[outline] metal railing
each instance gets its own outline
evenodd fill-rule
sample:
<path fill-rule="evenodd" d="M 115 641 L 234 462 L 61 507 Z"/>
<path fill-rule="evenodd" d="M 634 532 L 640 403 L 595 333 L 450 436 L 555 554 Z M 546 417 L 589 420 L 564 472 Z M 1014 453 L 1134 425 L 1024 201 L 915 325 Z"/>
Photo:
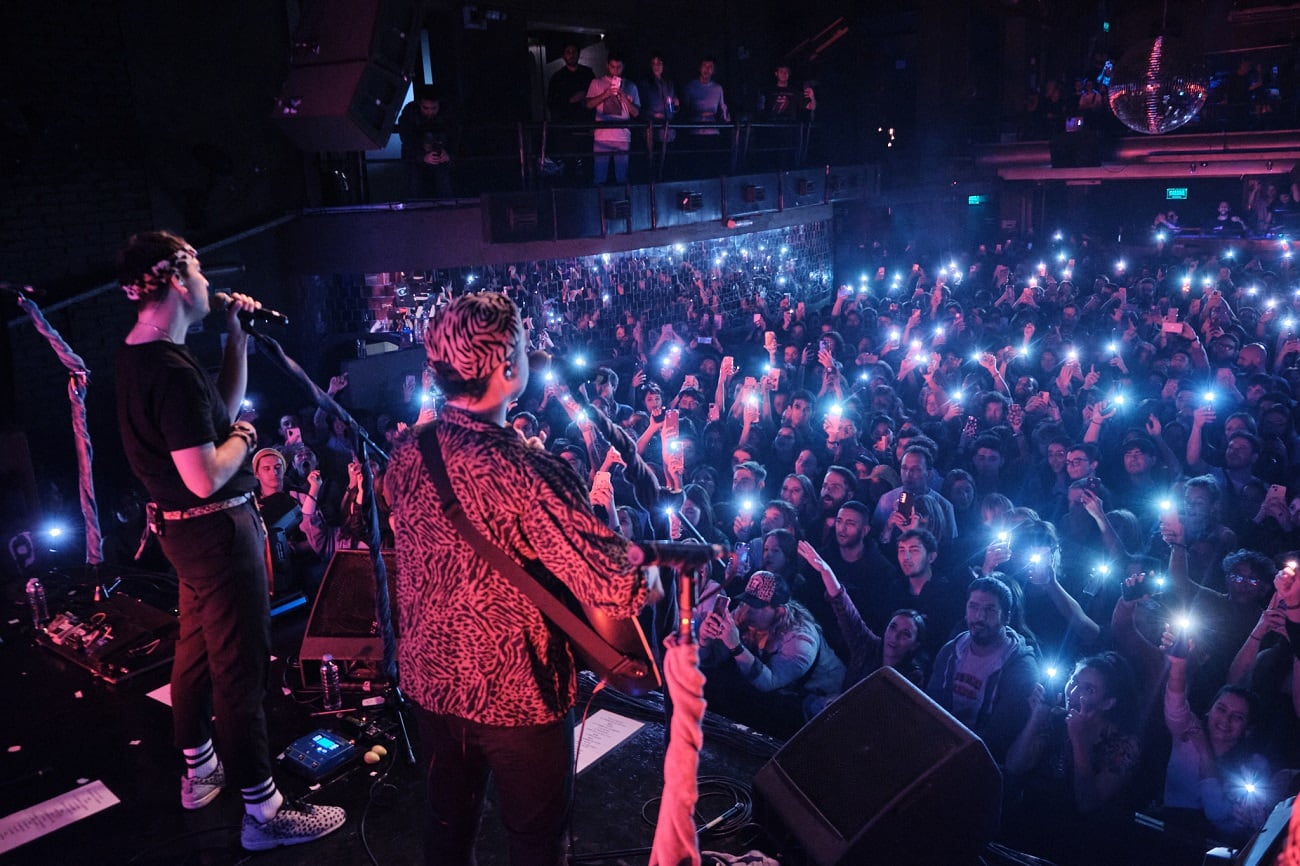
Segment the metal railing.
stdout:
<path fill-rule="evenodd" d="M 462 195 L 482 192 L 531 191 L 563 181 L 591 184 L 591 178 L 574 178 L 573 164 L 593 160 L 592 134 L 595 130 L 624 127 L 633 131 L 629 155 L 641 181 L 682 180 L 766 170 L 802 168 L 806 164 L 813 127 L 811 123 L 780 123 L 742 119 L 728 122 L 698 123 L 663 121 L 633 121 L 626 124 L 592 123 L 521 122 L 511 125 L 475 124 L 463 126 L 457 136 L 460 143 L 452 163 Z"/>

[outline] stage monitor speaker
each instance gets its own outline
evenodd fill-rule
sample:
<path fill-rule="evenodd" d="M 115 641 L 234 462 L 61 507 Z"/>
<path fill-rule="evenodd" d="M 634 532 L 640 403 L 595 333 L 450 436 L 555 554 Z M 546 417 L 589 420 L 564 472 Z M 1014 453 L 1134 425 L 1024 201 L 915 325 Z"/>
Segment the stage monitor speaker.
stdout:
<path fill-rule="evenodd" d="M 892 668 L 885 667 L 853 687 L 802 728 L 754 777 L 754 788 L 763 809 L 780 820 L 818 866 L 867 863 L 910 864 L 964 864 L 972 861 L 993 838 L 1000 822 L 1001 775 L 986 747 L 978 737 Z"/>
<path fill-rule="evenodd" d="M 319 659 L 327 652 L 339 660 L 358 661 L 378 664 L 383 658 L 383 645 L 376 614 L 374 572 L 369 550 L 339 550 L 334 555 L 325 572 L 308 620 L 299 654 L 300 660 Z M 395 552 L 387 550 L 381 552 L 388 579 L 393 628 L 397 634 L 397 620 L 394 582 L 397 572 Z"/>

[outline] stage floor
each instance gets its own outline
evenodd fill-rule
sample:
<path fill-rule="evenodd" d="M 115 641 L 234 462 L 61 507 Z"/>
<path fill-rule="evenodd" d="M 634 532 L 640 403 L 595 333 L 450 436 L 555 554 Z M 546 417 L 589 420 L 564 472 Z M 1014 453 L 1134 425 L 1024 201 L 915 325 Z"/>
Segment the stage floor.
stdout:
<path fill-rule="evenodd" d="M 89 811 L 114 797 L 120 801 L 0 855 L 1 863 L 39 864 L 94 863 L 215 866 L 245 862 L 250 856 L 266 866 L 361 864 L 374 860 L 381 864 L 423 863 L 421 775 L 393 745 L 378 767 L 358 763 L 315 790 L 285 770 L 277 769 L 275 778 L 289 795 L 348 808 L 348 824 L 324 841 L 251 855 L 239 849 L 238 830 L 242 809 L 236 792 L 227 791 L 205 809 L 186 813 L 179 804 L 180 759 L 171 745 L 170 708 L 149 694 L 167 684 L 168 665 L 113 685 L 48 649 L 34 644 L 21 586 L 5 585 L 5 616 L 0 628 L 0 694 L 5 694 L 0 755 L 0 818 L 76 791 L 77 807 Z M 661 792 L 664 729 L 661 711 L 650 705 L 631 707 L 601 693 L 590 711 L 603 709 L 644 723 L 636 732 L 577 776 L 571 855 L 586 862 L 645 864 L 647 856 L 600 857 L 601 853 L 650 847 L 654 829 L 642 816 L 655 814 L 652 800 Z M 310 715 L 320 709 L 319 699 L 292 691 L 302 682 L 294 664 L 308 612 L 304 607 L 273 620 L 275 660 L 266 702 L 273 750 L 321 727 L 347 734 L 353 730 L 347 723 Z M 699 773 L 745 786 L 776 748 L 773 740 L 734 731 L 726 735 L 707 735 Z M 490 801 L 478 847 L 480 866 L 507 866 L 503 831 Z M 703 847 L 738 853 L 770 845 L 757 827 L 747 828 L 725 838 L 705 838 Z M 703 797 L 699 808 L 707 819 L 732 806 L 729 796 Z M 51 611 L 55 610 L 68 587 L 51 586 Z M 0 828 L 0 851 L 16 831 Z M 597 741 L 589 729 L 583 750 L 594 749 Z M 382 726 L 389 717 L 374 716 Z"/>

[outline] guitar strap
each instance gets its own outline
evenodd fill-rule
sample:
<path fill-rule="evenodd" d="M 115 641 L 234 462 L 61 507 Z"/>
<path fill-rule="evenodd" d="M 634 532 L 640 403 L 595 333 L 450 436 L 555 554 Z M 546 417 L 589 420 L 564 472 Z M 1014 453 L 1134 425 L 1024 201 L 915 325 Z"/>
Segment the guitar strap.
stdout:
<path fill-rule="evenodd" d="M 638 661 L 627 656 L 612 647 L 580 617 L 538 583 L 523 567 L 486 537 L 469 519 L 454 491 L 444 463 L 434 423 L 419 433 L 419 444 L 424 464 L 438 493 L 442 512 L 462 536 L 481 557 L 535 604 L 544 616 L 564 632 L 589 660 L 605 671 L 618 675 L 631 675 L 643 666 Z"/>

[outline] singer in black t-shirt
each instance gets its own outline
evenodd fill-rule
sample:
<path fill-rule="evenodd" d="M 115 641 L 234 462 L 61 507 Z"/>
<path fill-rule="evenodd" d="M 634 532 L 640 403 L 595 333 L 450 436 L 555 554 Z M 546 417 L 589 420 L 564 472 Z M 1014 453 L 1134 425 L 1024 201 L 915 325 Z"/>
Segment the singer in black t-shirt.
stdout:
<path fill-rule="evenodd" d="M 292 804 L 284 800 L 272 778 L 263 698 L 268 676 L 270 648 L 266 531 L 251 495 L 257 484 L 247 462 L 257 443 L 253 425 L 236 420 L 247 384 L 247 336 L 237 317 L 261 306 L 247 295 L 234 294 L 226 309 L 228 336 L 220 373 L 214 384 L 183 343 L 188 329 L 208 316 L 211 296 L 195 250 L 181 238 L 164 231 L 134 235 L 119 257 L 122 289 L 137 307 L 137 318 L 116 358 L 119 427 L 128 461 L 150 496 L 149 521 L 178 576 L 180 625 L 171 683 L 175 743 L 184 753 L 187 770 L 180 789 L 184 808 L 199 809 L 218 797 L 228 780 L 239 788 L 246 806 L 240 841 L 250 851 L 309 841 L 336 830 L 346 820 L 342 809 Z M 217 758 L 213 733 L 222 751 Z"/>

